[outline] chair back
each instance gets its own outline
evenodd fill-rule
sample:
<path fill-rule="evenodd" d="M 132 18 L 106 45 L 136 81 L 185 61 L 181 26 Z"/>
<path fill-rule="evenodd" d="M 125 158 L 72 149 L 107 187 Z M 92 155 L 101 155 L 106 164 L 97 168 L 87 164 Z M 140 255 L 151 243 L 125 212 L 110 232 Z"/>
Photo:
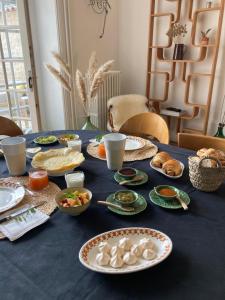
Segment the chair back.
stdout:
<path fill-rule="evenodd" d="M 142 137 L 147 137 L 152 136 L 162 143 L 167 144 L 169 143 L 169 130 L 167 125 L 164 119 L 159 115 L 155 113 L 149 112 L 145 112 L 147 113 L 142 113 L 134 116 L 127 120 L 121 127 L 119 131 L 123 133 L 137 136 Z"/>
<path fill-rule="evenodd" d="M 12 137 L 14 136 L 23 135 L 23 133 L 19 126 L 13 121 L 5 117 L 1 116 L 0 117 L 0 135 L 7 135 Z"/>
<path fill-rule="evenodd" d="M 198 150 L 202 148 L 212 148 L 220 150 L 225 151 L 225 139 L 220 138 L 216 137 L 201 135 L 192 134 L 184 133 L 178 133 L 178 146 L 184 148 L 194 150 Z"/>
<path fill-rule="evenodd" d="M 114 97 L 108 100 L 107 104 L 108 110 L 108 120 L 107 129 L 110 131 L 118 132 L 123 123 L 129 119 L 131 117 L 140 113 L 147 112 L 150 110 L 149 103 L 148 99 L 144 96 L 140 95 L 131 94 L 129 95 L 123 95 Z"/>

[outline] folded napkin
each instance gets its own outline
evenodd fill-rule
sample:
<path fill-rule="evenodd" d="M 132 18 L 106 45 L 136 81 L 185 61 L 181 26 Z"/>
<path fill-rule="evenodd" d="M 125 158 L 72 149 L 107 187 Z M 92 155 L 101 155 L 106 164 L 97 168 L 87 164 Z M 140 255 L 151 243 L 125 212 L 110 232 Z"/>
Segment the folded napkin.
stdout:
<path fill-rule="evenodd" d="M 32 208 L 31 209 L 16 217 L 1 224 L 0 225 L 0 230 L 5 236 L 9 238 L 10 241 L 13 241 L 19 238 L 32 229 L 42 224 L 48 220 L 49 216 L 41 212 L 38 209 Z"/>

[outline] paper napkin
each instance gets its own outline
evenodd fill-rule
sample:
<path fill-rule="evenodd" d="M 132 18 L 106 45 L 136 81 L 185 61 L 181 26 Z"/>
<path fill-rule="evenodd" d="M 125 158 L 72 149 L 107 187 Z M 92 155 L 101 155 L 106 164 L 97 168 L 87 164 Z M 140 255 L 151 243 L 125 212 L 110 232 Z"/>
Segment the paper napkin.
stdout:
<path fill-rule="evenodd" d="M 32 229 L 42 224 L 48 220 L 49 216 L 39 211 L 38 209 L 32 208 L 32 209 L 16 217 L 11 220 L 5 222 L 0 225 L 0 230 L 5 236 L 9 238 L 10 241 L 13 241 L 19 238 Z"/>

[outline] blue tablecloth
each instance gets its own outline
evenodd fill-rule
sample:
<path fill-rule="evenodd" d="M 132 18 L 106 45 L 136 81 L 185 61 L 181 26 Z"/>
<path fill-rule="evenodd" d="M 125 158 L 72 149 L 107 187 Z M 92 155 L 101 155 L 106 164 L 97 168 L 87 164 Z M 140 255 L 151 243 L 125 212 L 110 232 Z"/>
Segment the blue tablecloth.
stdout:
<path fill-rule="evenodd" d="M 205 299 L 225 300 L 225 184 L 216 193 L 207 193 L 196 191 L 190 184 L 187 165 L 187 158 L 192 152 L 187 150 L 165 145 L 158 144 L 160 150 L 167 151 L 175 158 L 183 162 L 186 167 L 183 177 L 177 180 L 171 180 L 153 170 L 149 166 L 149 160 L 127 163 L 127 165 L 144 170 L 149 174 L 149 182 L 135 189 L 148 200 L 148 208 L 142 213 L 133 217 L 122 216 L 112 213 L 106 208 L 96 204 L 96 200 L 104 200 L 109 194 L 118 190 L 118 185 L 113 179 L 113 172 L 108 170 L 105 162 L 90 157 L 86 152 L 86 148 L 89 138 L 96 136 L 96 132 L 78 132 L 83 141 L 83 148 L 86 159 L 80 168 L 85 172 L 86 180 L 85 184 L 93 193 L 93 202 L 87 211 L 78 217 L 71 217 L 56 211 L 47 223 L 33 230 L 15 242 L 4 240 L 0 241 L 0 299 L 24 299 L 28 300 L 57 299 L 162 299 L 183 299 L 194 300 Z M 172 253 L 163 263 L 142 272 L 125 275 L 115 276 L 96 273 L 86 269 L 79 262 L 78 253 L 81 246 L 90 238 L 102 232 L 118 228 L 140 226 L 153 228 L 164 232 L 172 239 L 174 246 Z M 186 213 L 182 210 L 167 210 L 154 205 L 149 200 L 148 195 L 150 190 L 157 184 L 172 184 L 189 193 L 191 198 L 190 208 Z M 8 174 L 4 159 L 0 158 L 0 169 L 1 177 L 7 177 Z M 62 188 L 66 186 L 63 178 L 53 178 L 51 179 Z M 32 141 L 36 134 L 26 136 L 28 146 L 33 146 Z M 57 134 L 62 132 L 53 132 Z"/>

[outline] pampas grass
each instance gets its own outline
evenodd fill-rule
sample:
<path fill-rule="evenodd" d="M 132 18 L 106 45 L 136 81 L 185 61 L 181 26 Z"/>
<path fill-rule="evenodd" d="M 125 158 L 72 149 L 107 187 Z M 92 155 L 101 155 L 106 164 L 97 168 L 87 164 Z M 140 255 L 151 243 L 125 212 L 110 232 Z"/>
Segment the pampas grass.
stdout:
<path fill-rule="evenodd" d="M 55 59 L 58 63 L 62 69 L 67 75 L 70 79 L 71 78 L 71 74 L 69 66 L 57 52 L 52 51 L 52 54 Z"/>
<path fill-rule="evenodd" d="M 58 70 L 51 65 L 50 64 L 46 64 L 45 66 L 52 76 L 59 81 L 64 88 L 69 92 L 71 92 L 71 87 L 69 83 L 62 75 Z"/>
<path fill-rule="evenodd" d="M 105 79 L 114 62 L 115 61 L 111 60 L 107 62 L 98 68 L 97 67 L 97 63 L 96 54 L 97 53 L 93 52 L 89 60 L 89 66 L 85 76 L 83 76 L 81 72 L 78 70 L 76 72 L 76 84 L 79 96 L 81 98 L 85 113 L 88 115 L 86 116 L 90 115 L 90 110 L 91 102 L 97 94 L 98 91 L 104 82 Z M 85 79 L 86 77 L 87 81 L 86 83 Z"/>

